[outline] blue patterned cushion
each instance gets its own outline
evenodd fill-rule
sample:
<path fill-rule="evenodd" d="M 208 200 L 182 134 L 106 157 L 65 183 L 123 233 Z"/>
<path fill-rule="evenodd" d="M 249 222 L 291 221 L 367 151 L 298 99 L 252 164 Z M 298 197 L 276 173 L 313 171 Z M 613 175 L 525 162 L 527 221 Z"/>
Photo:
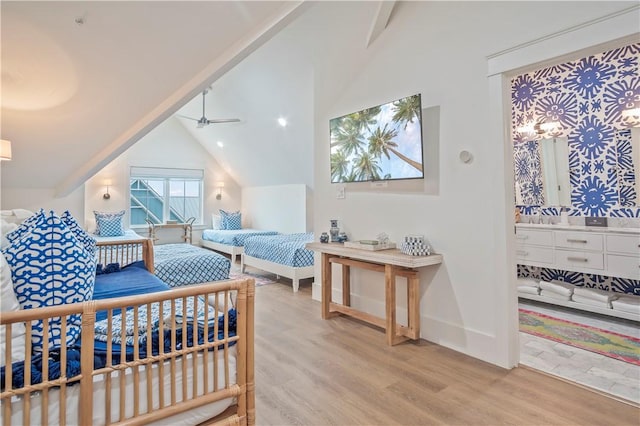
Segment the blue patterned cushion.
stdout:
<path fill-rule="evenodd" d="M 58 216 L 52 213 L 40 216 L 31 232 L 14 241 L 4 252 L 7 261 L 10 265 L 15 293 L 22 309 L 38 308 L 85 301 L 92 298 L 95 279 L 96 264 L 94 256 L 90 254 Z M 81 314 L 68 316 L 66 337 L 61 336 L 61 318 L 50 318 L 48 339 L 50 348 L 58 347 L 64 344 L 70 345 L 79 337 L 81 329 Z M 32 343 L 34 352 L 41 352 L 44 340 L 42 320 L 33 323 Z"/>
<path fill-rule="evenodd" d="M 96 247 L 96 240 L 89 235 L 78 223 L 67 209 L 60 217 L 63 222 L 73 233 L 76 238 L 85 248 L 92 256 L 95 255 Z"/>
<path fill-rule="evenodd" d="M 93 211 L 96 219 L 96 234 L 103 237 L 124 236 L 123 217 L 126 211 L 122 210 L 118 212 L 103 212 Z"/>
<path fill-rule="evenodd" d="M 227 230 L 238 230 L 242 229 L 241 222 L 241 214 L 239 211 L 233 212 L 227 212 L 220 209 L 220 213 L 222 218 L 222 229 Z"/>
<path fill-rule="evenodd" d="M 6 235 L 6 238 L 10 243 L 28 233 L 32 230 L 38 220 L 42 217 L 44 217 L 44 211 L 45 210 L 41 209 L 30 217 L 24 220 L 17 228 Z"/>

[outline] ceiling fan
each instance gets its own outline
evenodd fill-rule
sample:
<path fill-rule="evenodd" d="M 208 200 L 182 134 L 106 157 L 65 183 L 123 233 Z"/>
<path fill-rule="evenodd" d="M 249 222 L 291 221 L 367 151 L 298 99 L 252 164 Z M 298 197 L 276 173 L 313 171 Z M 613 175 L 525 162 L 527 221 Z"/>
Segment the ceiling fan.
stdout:
<path fill-rule="evenodd" d="M 224 123 L 235 122 L 240 122 L 240 119 L 236 118 L 224 119 L 207 119 L 205 112 L 205 97 L 208 92 L 209 91 L 205 89 L 202 94 L 202 117 L 198 119 L 182 115 L 177 115 L 183 118 L 195 121 L 197 121 L 197 128 L 201 128 L 206 126 L 210 124 Z"/>

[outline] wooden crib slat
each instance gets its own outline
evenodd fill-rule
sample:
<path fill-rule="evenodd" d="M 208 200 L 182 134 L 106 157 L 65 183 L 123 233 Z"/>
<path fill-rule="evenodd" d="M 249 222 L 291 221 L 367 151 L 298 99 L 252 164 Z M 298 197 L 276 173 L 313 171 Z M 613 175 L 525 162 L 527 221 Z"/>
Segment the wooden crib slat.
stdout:
<path fill-rule="evenodd" d="M 113 366 L 112 362 L 113 318 L 113 310 L 108 308 L 107 313 L 107 357 L 106 366 L 109 367 Z M 112 373 L 113 372 L 109 371 L 106 376 L 105 381 L 105 391 L 106 395 L 105 404 L 106 409 L 105 418 L 105 424 L 109 425 L 111 422 L 111 409 L 112 403 L 111 401 L 112 397 L 111 393 L 112 379 Z"/>
<path fill-rule="evenodd" d="M 204 350 L 202 359 L 203 363 L 203 394 L 207 394 L 209 391 L 209 383 L 208 356 L 209 350 Z M 209 329 L 208 325 L 209 321 L 209 308 L 210 294 L 206 292 L 205 296 L 205 300 L 207 304 L 204 315 L 204 343 L 207 344 L 209 343 L 209 337 L 208 339 Z"/>
<path fill-rule="evenodd" d="M 6 338 L 5 345 L 5 366 L 9 366 L 12 365 L 12 324 L 5 324 L 5 334 Z M 11 406 L 10 399 L 9 397 L 3 405 L 3 425 L 11 425 Z M 5 391 L 9 391 L 12 390 L 12 368 L 5 368 Z M 27 323 L 26 327 L 29 327 L 29 323 Z"/>
<path fill-rule="evenodd" d="M 198 370 L 197 366 L 198 356 L 198 352 L 192 352 L 192 372 L 193 382 L 192 397 L 196 398 L 198 394 Z M 194 348 L 198 345 L 198 305 L 198 297 L 194 296 L 193 295 L 194 311 L 192 340 L 192 344 Z"/>
<path fill-rule="evenodd" d="M 158 366 L 159 386 L 159 407 L 160 409 L 164 408 L 165 404 L 164 397 L 164 362 L 160 362 Z M 161 356 L 165 353 L 164 348 L 164 322 L 162 319 L 159 323 L 159 337 L 160 341 L 159 348 L 159 356 Z M 164 303 L 159 303 L 159 314 L 160 318 L 164 318 Z"/>
<path fill-rule="evenodd" d="M 31 323 L 26 326 L 25 343 L 25 351 L 24 374 L 24 386 L 26 387 L 31 385 L 31 358 L 30 354 L 32 353 L 32 328 L 33 324 Z M 30 425 L 30 398 L 26 396 L 23 400 L 23 424 L 26 426 Z M 48 339 L 48 335 L 44 335 L 42 339 Z"/>
<path fill-rule="evenodd" d="M 153 398 L 152 375 L 152 364 L 150 363 L 145 364 L 145 368 L 147 387 L 147 413 L 151 413 L 153 406 Z M 152 357 L 152 334 L 151 330 L 152 326 L 151 319 L 151 305 L 150 302 L 147 306 L 146 339 L 147 337 L 146 348 L 146 354 L 147 358 Z M 160 317 L 159 321 L 162 322 L 162 317 Z"/>
<path fill-rule="evenodd" d="M 229 388 L 230 384 L 229 361 L 229 308 L 228 304 L 229 296 L 229 291 L 225 289 L 224 296 L 224 352 L 225 384 L 224 388 Z"/>
<path fill-rule="evenodd" d="M 138 339 L 139 331 L 138 323 L 139 317 L 139 306 L 133 306 L 133 335 L 134 361 L 139 361 L 139 343 Z M 139 400 L 140 386 L 139 379 L 140 381 L 139 370 L 138 365 L 134 365 L 133 370 L 133 374 L 134 396 L 133 394 L 134 402 L 134 417 L 139 416 Z"/>
<path fill-rule="evenodd" d="M 218 383 L 219 379 L 218 375 L 219 353 L 219 346 L 217 343 L 214 347 L 213 360 L 213 390 L 214 392 L 218 391 Z M 218 342 L 219 330 L 218 312 L 219 300 L 219 294 L 217 291 L 215 299 L 216 320 L 214 322 L 214 342 Z"/>
<path fill-rule="evenodd" d="M 60 425 L 62 426 L 66 424 L 66 383 L 62 382 L 60 389 L 60 398 L 59 421 Z M 66 378 L 67 355 L 67 351 L 66 344 L 63 344 L 60 349 L 60 378 Z M 61 336 L 67 336 L 67 317 L 63 316 L 61 319 Z"/>
<path fill-rule="evenodd" d="M 187 298 L 183 296 L 182 301 L 182 346 L 183 350 L 187 348 Z M 181 364 L 182 368 L 182 377 L 185 378 L 187 377 L 187 359 L 183 355 Z M 183 379 L 182 382 L 182 397 L 181 401 L 187 401 L 187 381 Z"/>
<path fill-rule="evenodd" d="M 176 344 L 176 308 L 175 299 L 171 299 L 171 304 L 171 352 L 173 355 L 171 358 L 171 406 L 174 406 L 176 403 L 176 360 L 175 356 Z"/>
<path fill-rule="evenodd" d="M 49 365 L 48 361 L 49 355 L 49 341 L 48 337 L 43 340 L 42 363 L 42 381 L 48 381 L 49 373 Z M 41 424 L 46 425 L 48 424 L 48 388 L 44 388 L 42 396 L 43 398 L 41 410 Z M 48 336 L 49 334 L 49 321 L 43 321 L 43 335 Z"/>
<path fill-rule="evenodd" d="M 120 370 L 119 373 L 120 384 L 119 391 L 119 421 L 123 421 L 125 418 L 125 400 L 126 378 L 126 370 Z M 122 326 L 121 325 L 120 362 L 122 364 L 126 363 L 126 327 Z M 124 306 L 120 308 L 120 314 L 124 320 L 128 306 Z M 121 324 L 125 323 L 121 320 Z"/>

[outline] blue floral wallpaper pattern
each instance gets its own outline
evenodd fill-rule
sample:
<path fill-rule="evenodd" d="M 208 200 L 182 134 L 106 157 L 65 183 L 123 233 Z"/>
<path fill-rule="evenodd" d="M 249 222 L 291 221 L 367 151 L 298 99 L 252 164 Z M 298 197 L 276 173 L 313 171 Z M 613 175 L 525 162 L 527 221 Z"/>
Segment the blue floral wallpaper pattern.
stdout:
<path fill-rule="evenodd" d="M 595 55 L 520 75 L 512 79 L 512 139 L 514 143 L 514 170 L 519 193 L 522 199 L 521 210 L 526 214 L 545 204 L 538 140 L 552 137 L 568 137 L 571 192 L 570 216 L 587 216 L 640 217 L 640 207 L 636 207 L 639 196 L 635 191 L 634 168 L 631 153 L 630 127 L 640 125 L 639 117 L 625 116 L 622 111 L 640 107 L 640 43 L 635 43 Z M 537 124 L 548 124 L 540 134 L 534 134 L 521 130 L 524 126 Z M 542 209 L 542 214 L 557 214 L 558 208 Z"/>

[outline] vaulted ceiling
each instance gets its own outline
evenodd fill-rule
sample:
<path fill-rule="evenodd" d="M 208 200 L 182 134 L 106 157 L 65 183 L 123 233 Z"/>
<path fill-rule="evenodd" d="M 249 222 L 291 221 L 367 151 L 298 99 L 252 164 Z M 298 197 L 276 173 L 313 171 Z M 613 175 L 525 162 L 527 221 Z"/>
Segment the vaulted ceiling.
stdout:
<path fill-rule="evenodd" d="M 13 161 L 2 164 L 3 185 L 31 188 L 56 188 L 60 196 L 68 193 L 165 119 L 209 84 L 233 67 L 297 16 L 306 6 L 296 2 L 23 2 L 2 1 L 1 6 L 2 66 L 2 96 L 1 137 L 13 141 Z"/>

